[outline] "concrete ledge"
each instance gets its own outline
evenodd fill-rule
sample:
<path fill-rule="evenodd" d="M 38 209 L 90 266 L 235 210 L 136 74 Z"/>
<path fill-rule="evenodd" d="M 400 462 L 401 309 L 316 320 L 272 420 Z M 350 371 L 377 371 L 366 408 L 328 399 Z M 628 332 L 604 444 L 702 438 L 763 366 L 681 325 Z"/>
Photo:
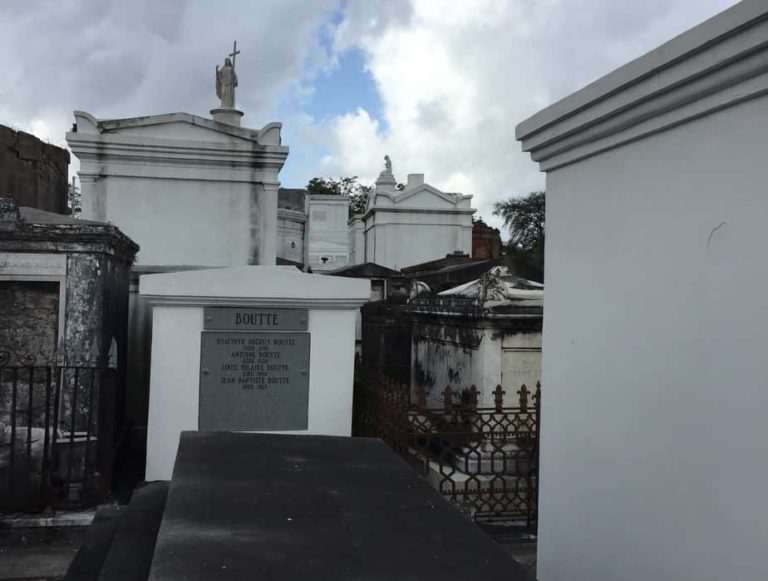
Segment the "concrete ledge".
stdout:
<path fill-rule="evenodd" d="M 87 510 L 89 511 L 65 512 L 61 512 L 51 515 L 33 515 L 21 513 L 17 513 L 4 515 L 0 522 L 3 527 L 12 528 L 64 527 L 72 526 L 79 527 L 88 526 L 92 523 L 96 510 Z"/>
<path fill-rule="evenodd" d="M 762 0 L 746 0 L 738 4 L 534 115 L 517 126 L 516 137 L 545 171 L 556 168 L 732 105 L 768 92 L 768 5 Z"/>

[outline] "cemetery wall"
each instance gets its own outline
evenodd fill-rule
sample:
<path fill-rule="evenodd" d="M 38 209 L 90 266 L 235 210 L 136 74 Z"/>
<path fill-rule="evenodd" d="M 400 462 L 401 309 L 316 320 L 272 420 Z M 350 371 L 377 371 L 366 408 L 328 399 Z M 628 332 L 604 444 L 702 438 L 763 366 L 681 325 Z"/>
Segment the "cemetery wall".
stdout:
<path fill-rule="evenodd" d="M 57 213 L 66 213 L 67 203 L 69 153 L 65 149 L 44 143 L 34 136 L 27 133 L 15 131 L 0 124 L 0 195 L 13 198 L 19 206 L 26 206 Z"/>

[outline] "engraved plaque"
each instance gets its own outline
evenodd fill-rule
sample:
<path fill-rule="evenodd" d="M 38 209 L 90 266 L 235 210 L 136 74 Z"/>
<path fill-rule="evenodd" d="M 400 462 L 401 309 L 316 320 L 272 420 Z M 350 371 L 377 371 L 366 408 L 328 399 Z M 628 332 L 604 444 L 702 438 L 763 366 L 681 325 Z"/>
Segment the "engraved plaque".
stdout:
<path fill-rule="evenodd" d="M 204 330 L 262 331 L 306 331 L 308 327 L 308 309 L 229 307 L 205 307 L 204 312 Z"/>
<path fill-rule="evenodd" d="M 12 253 L 0 252 L 0 275 L 47 275 L 62 276 L 66 275 L 66 256 L 62 254 Z"/>
<path fill-rule="evenodd" d="M 199 430 L 266 430 L 275 431 L 308 429 L 308 413 L 310 334 L 291 332 L 272 333 L 266 332 L 237 332 L 203 331 L 201 338 L 201 352 Z"/>

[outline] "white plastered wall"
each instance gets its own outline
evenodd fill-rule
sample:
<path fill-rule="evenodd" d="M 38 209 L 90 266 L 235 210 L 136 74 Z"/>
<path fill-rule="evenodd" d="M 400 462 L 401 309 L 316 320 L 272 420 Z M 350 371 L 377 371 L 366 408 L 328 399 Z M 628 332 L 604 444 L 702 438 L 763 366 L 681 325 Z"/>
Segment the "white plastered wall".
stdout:
<path fill-rule="evenodd" d="M 548 173 L 547 184 L 546 284 L 543 359 L 543 398 L 538 576 L 541 581 L 648 580 L 707 581 L 768 579 L 768 503 L 764 502 L 768 481 L 768 272 L 761 258 L 768 247 L 767 215 L 768 98 L 763 96 Z"/>

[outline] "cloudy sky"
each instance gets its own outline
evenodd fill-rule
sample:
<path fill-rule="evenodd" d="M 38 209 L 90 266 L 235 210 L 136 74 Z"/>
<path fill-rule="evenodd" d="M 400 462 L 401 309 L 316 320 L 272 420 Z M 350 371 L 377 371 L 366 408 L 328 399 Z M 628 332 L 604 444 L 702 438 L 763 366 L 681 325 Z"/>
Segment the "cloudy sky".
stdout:
<path fill-rule="evenodd" d="M 404 182 L 407 173 L 425 173 L 428 182 L 442 189 L 473 194 L 480 215 L 490 219 L 493 202 L 543 187 L 543 177 L 514 139 L 514 126 L 536 111 L 734 4 L 732 0 L 75 0 L 0 0 L 0 123 L 33 133 L 60 146 L 78 108 L 104 119 L 182 111 L 203 115 L 217 105 L 212 70 L 238 40 L 238 107 L 245 111 L 244 125 L 259 127 L 270 121 L 283 121 L 283 140 L 292 150 L 281 176 L 284 187 L 303 187 L 312 176 L 357 176 L 371 183 L 383 166 L 383 154 L 390 154 L 396 176 Z"/>

